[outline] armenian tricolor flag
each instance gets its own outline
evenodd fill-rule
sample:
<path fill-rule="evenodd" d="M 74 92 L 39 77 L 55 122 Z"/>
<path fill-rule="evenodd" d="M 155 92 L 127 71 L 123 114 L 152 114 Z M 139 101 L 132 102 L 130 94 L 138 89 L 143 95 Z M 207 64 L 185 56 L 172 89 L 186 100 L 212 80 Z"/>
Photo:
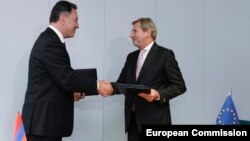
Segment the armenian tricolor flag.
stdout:
<path fill-rule="evenodd" d="M 22 119 L 22 118 L 19 112 L 17 114 L 15 126 L 14 133 L 14 141 L 27 141 L 27 140 L 23 124 Z"/>

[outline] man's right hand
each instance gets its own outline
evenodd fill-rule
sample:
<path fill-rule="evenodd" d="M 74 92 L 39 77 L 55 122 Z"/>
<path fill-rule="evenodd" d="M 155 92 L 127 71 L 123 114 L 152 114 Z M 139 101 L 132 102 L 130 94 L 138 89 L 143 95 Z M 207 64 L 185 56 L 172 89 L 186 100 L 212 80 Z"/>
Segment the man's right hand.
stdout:
<path fill-rule="evenodd" d="M 98 82 L 99 84 L 98 93 L 103 96 L 106 97 L 112 94 L 113 92 L 113 88 L 109 81 L 105 80 L 102 80 Z"/>

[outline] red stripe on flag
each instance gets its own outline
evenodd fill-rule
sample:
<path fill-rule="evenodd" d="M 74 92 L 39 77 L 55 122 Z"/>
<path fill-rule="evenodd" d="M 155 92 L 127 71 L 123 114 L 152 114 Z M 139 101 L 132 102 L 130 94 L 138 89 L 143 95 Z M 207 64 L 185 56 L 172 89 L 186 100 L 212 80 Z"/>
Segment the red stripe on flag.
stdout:
<path fill-rule="evenodd" d="M 19 112 L 18 111 L 15 124 L 14 133 L 14 141 L 27 141 L 26 134 L 25 134 L 23 125 L 22 118 Z"/>
<path fill-rule="evenodd" d="M 16 138 L 16 136 L 21 126 L 22 121 L 20 113 L 18 111 L 15 124 L 14 134 L 14 138 Z"/>

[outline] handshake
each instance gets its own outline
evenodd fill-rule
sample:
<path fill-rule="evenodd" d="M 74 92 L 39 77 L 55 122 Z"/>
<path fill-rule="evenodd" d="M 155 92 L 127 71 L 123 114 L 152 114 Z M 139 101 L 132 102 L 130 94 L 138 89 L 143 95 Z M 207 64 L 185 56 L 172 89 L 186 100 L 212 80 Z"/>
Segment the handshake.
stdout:
<path fill-rule="evenodd" d="M 98 83 L 98 90 L 97 88 L 98 93 L 104 97 L 110 96 L 113 92 L 113 88 L 110 82 L 106 80 L 100 80 Z"/>
<path fill-rule="evenodd" d="M 110 82 L 106 80 L 99 80 L 97 86 L 98 84 L 97 92 L 98 90 L 98 93 L 104 97 L 110 96 L 113 92 L 113 88 Z M 85 98 L 85 93 L 74 92 L 73 98 L 74 96 L 74 101 L 78 101 L 84 98 Z"/>

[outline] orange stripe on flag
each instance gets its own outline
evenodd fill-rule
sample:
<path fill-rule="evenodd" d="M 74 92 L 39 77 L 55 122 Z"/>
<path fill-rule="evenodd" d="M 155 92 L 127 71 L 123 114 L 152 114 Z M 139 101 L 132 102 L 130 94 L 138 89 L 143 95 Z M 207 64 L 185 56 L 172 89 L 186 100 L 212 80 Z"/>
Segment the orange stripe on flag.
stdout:
<path fill-rule="evenodd" d="M 19 112 L 18 111 L 15 124 L 14 133 L 14 141 L 27 141 L 26 135 L 24 129 L 23 125 L 22 118 Z"/>

